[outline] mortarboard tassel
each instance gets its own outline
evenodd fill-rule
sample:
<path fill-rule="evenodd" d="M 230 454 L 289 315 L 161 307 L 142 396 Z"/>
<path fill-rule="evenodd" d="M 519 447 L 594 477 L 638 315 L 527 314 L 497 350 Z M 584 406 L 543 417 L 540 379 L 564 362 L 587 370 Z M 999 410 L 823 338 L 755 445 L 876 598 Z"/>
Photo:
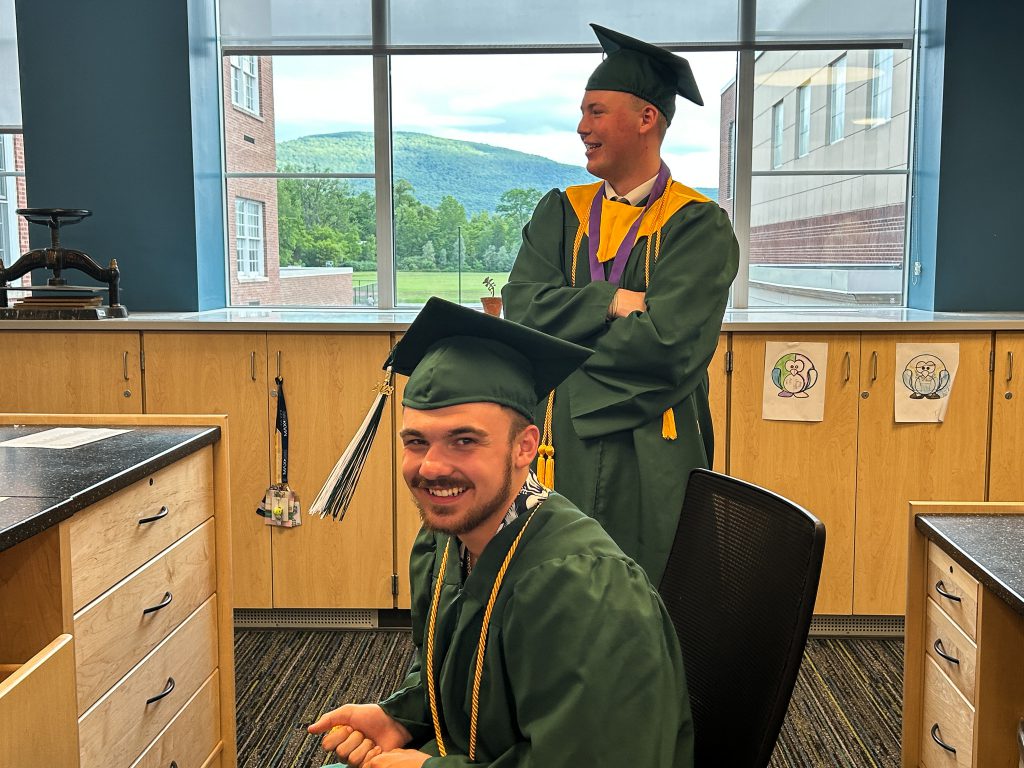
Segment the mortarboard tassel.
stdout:
<path fill-rule="evenodd" d="M 339 522 L 344 518 L 375 437 L 387 400 L 394 390 L 392 383 L 392 368 L 387 366 L 385 380 L 376 387 L 378 394 L 362 423 L 333 469 L 310 507 L 310 514 L 319 514 L 322 519 L 328 515 Z"/>
<path fill-rule="evenodd" d="M 670 407 L 663 412 L 663 416 L 662 437 L 667 440 L 675 440 L 677 437 L 677 432 L 673 409 Z"/>

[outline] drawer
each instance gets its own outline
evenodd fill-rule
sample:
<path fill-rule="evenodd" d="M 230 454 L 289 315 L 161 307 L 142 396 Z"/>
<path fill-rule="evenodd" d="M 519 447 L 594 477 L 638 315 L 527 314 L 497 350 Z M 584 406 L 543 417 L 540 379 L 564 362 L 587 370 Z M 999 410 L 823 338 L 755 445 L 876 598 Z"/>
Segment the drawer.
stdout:
<path fill-rule="evenodd" d="M 977 646 L 939 607 L 930 597 L 926 601 L 926 652 L 972 704 L 975 703 L 975 682 Z M 959 663 L 943 658 L 942 653 L 957 660 Z"/>
<path fill-rule="evenodd" d="M 82 713 L 90 706 L 200 605 L 216 591 L 215 522 L 209 519 L 76 615 L 74 619 L 74 632 L 76 643 L 78 712 Z M 164 607 L 150 610 L 165 603 Z"/>
<path fill-rule="evenodd" d="M 81 768 L 105 768 L 130 764 L 160 732 L 217 667 L 217 599 L 215 594 L 136 666 L 79 719 L 80 760 Z M 163 698 L 152 700 L 172 685 L 173 689 Z"/>
<path fill-rule="evenodd" d="M 180 768 L 202 768 L 220 743 L 219 671 L 215 671 L 149 746 L 130 768 L 165 768 L 173 764 Z"/>
<path fill-rule="evenodd" d="M 972 640 L 976 640 L 976 630 L 978 591 L 978 582 L 934 543 L 928 542 L 928 594 Z"/>
<path fill-rule="evenodd" d="M 72 582 L 72 611 L 76 611 L 212 515 L 213 509 L 212 448 L 208 446 L 112 495 L 68 520 Z"/>
<path fill-rule="evenodd" d="M 77 766 L 78 745 L 73 697 L 69 695 L 74 679 L 73 637 L 64 633 L 0 681 L 0 766 Z"/>
<path fill-rule="evenodd" d="M 925 661 L 921 740 L 921 760 L 930 768 L 972 768 L 974 709 L 930 657 L 926 656 Z M 955 753 L 944 748 L 935 741 L 936 737 L 954 749 Z"/>

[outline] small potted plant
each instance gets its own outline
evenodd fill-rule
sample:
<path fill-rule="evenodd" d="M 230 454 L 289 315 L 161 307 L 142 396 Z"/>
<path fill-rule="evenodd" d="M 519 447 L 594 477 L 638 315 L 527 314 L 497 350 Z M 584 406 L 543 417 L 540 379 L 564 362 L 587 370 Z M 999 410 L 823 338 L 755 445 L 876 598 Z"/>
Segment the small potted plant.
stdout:
<path fill-rule="evenodd" d="M 491 295 L 482 297 L 481 301 L 485 313 L 495 316 L 500 317 L 502 312 L 502 300 L 500 296 L 495 296 L 496 285 L 494 280 L 489 275 L 482 280 L 483 284 L 489 291 Z"/>

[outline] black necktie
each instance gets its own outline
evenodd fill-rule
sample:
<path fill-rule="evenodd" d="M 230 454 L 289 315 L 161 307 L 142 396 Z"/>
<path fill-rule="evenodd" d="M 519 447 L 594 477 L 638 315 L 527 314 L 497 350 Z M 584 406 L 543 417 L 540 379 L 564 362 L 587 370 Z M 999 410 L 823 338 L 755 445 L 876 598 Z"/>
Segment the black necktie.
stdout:
<path fill-rule="evenodd" d="M 626 197 L 622 197 L 612 196 L 610 199 L 615 202 L 623 203 L 627 205 L 632 205 Z"/>

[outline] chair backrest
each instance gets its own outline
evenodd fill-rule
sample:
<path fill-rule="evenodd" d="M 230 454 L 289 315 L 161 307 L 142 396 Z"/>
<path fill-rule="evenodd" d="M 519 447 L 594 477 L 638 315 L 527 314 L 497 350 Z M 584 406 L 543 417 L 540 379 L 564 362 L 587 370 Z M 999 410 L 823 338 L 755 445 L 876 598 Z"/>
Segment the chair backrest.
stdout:
<path fill-rule="evenodd" d="M 746 482 L 699 468 L 690 475 L 676 536 L 659 590 L 677 631 L 683 655 L 695 730 L 695 763 L 696 767 L 760 768 L 768 764 L 788 706 L 801 661 L 814 606 L 825 543 L 824 525 L 807 511 L 780 496 Z"/>

